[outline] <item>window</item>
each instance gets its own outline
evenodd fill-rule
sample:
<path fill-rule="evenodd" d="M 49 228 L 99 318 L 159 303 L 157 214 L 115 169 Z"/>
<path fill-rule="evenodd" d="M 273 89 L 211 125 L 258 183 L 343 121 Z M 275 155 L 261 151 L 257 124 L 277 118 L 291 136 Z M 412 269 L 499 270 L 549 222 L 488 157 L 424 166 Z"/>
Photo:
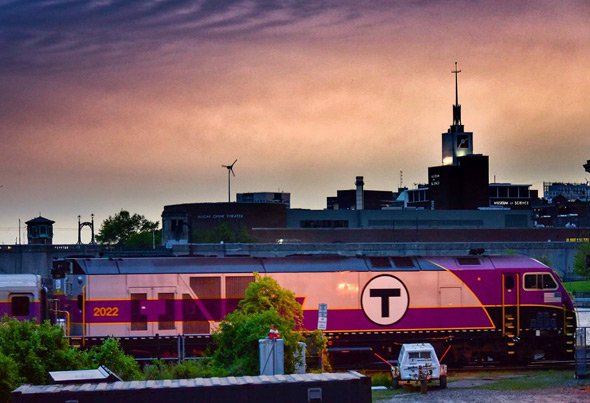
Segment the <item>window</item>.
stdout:
<path fill-rule="evenodd" d="M 509 290 L 514 288 L 514 276 L 512 275 L 507 275 L 505 278 L 505 289 L 507 289 Z"/>
<path fill-rule="evenodd" d="M 412 359 L 419 359 L 417 358 L 425 359 L 429 359 L 431 358 L 431 354 L 430 351 L 421 351 L 419 352 L 409 352 L 409 358 Z"/>
<path fill-rule="evenodd" d="M 461 257 L 456 259 L 459 265 L 479 265 L 481 264 L 479 258 L 475 257 Z"/>
<path fill-rule="evenodd" d="M 524 288 L 527 290 L 553 290 L 557 289 L 557 284 L 552 275 L 547 273 L 528 273 L 524 275 Z"/>
<path fill-rule="evenodd" d="M 557 287 L 557 285 L 555 281 L 551 275 L 549 274 L 543 274 L 542 280 L 543 282 L 543 289 L 556 289 Z"/>
<path fill-rule="evenodd" d="M 30 312 L 30 300 L 28 296 L 13 296 L 11 299 L 11 316 L 28 316 Z"/>

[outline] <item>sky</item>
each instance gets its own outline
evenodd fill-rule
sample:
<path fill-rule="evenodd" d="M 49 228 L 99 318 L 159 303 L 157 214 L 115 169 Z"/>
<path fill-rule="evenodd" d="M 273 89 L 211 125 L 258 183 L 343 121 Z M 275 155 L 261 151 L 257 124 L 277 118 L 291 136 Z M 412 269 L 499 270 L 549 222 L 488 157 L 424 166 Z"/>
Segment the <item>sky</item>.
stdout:
<path fill-rule="evenodd" d="M 97 230 L 103 220 L 123 209 L 160 221 L 163 206 L 183 203 L 228 201 L 227 170 L 221 166 L 237 159 L 231 183 L 231 199 L 237 192 L 290 191 L 292 208 L 323 209 L 338 189 L 354 189 L 355 176 L 364 176 L 365 189 L 386 190 L 427 182 L 427 167 L 441 165 L 441 135 L 451 125 L 454 99 L 454 61 L 459 65 L 459 98 L 465 130 L 473 132 L 474 152 L 490 157 L 490 181 L 530 184 L 542 194 L 542 181 L 585 182 L 590 176 L 581 166 L 590 158 L 590 3 L 586 1 L 376 1 L 340 0 L 316 1 L 107 1 L 0 1 L 0 245 L 18 242 L 19 219 L 25 244 L 24 222 L 40 215 L 54 220 L 54 243 L 76 243 L 78 214 L 87 222 L 94 213 Z M 85 228 L 83 242 L 91 238 Z"/>

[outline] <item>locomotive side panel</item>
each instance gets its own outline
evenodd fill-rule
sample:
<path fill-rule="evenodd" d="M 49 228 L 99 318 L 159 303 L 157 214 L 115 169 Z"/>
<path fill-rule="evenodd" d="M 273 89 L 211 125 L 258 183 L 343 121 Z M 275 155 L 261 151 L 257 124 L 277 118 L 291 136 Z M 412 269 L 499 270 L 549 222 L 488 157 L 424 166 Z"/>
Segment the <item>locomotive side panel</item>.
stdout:
<path fill-rule="evenodd" d="M 41 276 L 32 274 L 7 274 L 0 276 L 0 318 L 6 315 L 21 320 L 35 320 L 39 322 L 43 319 L 43 305 L 46 304 L 42 290 L 41 283 Z"/>
<path fill-rule="evenodd" d="M 161 274 L 139 275 L 101 275 L 89 276 L 84 307 L 85 328 L 87 336 L 103 337 L 107 335 L 122 337 L 132 337 L 160 335 L 195 334 L 210 334 L 226 314 L 234 310 L 243 297 L 246 287 L 255 278 L 250 274 L 231 275 L 201 274 Z"/>

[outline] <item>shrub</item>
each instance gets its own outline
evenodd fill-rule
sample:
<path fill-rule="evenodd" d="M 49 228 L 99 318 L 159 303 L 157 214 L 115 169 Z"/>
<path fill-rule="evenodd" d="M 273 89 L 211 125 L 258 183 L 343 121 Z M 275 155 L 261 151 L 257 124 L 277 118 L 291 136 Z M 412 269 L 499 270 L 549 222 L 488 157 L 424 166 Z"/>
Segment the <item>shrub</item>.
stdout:
<path fill-rule="evenodd" d="M 17 363 L 10 357 L 1 353 L 0 354 L 0 401 L 5 402 L 10 402 L 10 395 L 11 391 L 18 387 L 20 383 L 20 379 L 18 367 Z"/>
<path fill-rule="evenodd" d="M 232 312 L 222 321 L 218 330 L 212 335 L 216 348 L 212 356 L 214 367 L 227 369 L 229 375 L 257 375 L 259 370 L 258 357 L 258 340 L 266 337 L 271 324 L 275 324 L 284 342 L 285 364 L 285 372 L 292 373 L 296 367 L 295 353 L 299 347 L 298 342 L 302 340 L 301 335 L 293 330 L 301 327 L 303 316 L 301 306 L 296 300 L 294 293 L 281 287 L 275 280 L 269 277 L 262 277 L 255 272 L 255 281 L 251 283 L 246 290 L 245 297 L 239 304 L 239 309 Z"/>
<path fill-rule="evenodd" d="M 32 321 L 20 321 L 5 316 L 0 323 L 0 353 L 10 358 L 17 364 L 19 376 L 22 382 L 37 384 L 47 384 L 50 380 L 48 372 L 60 370 L 74 370 L 88 367 L 88 362 L 83 354 L 69 346 L 67 341 L 63 336 L 63 330 L 46 322 L 40 325 Z"/>
<path fill-rule="evenodd" d="M 124 353 L 117 339 L 109 338 L 102 345 L 92 347 L 88 354 L 89 357 L 92 363 L 95 367 L 102 365 L 106 366 L 110 370 L 119 376 L 124 380 L 141 380 L 143 377 L 139 365 L 133 357 Z"/>

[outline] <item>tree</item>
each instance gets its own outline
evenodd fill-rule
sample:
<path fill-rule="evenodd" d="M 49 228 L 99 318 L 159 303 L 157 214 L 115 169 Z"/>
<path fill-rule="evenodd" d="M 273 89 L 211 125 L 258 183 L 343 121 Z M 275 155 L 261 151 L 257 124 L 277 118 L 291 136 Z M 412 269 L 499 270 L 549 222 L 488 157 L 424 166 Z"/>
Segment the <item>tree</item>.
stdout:
<path fill-rule="evenodd" d="M 120 246 L 141 247 L 149 247 L 153 245 L 156 234 L 158 238 L 156 241 L 159 245 L 161 233 L 158 230 L 159 223 L 147 220 L 143 215 L 135 214 L 131 215 L 127 210 L 121 210 L 120 212 L 104 220 L 96 238 L 101 244 L 111 244 Z"/>
<path fill-rule="evenodd" d="M 589 276 L 590 274 L 589 268 L 587 262 L 587 258 L 590 254 L 590 243 L 586 242 L 580 244 L 577 252 L 574 258 L 573 268 L 575 273 L 582 276 Z"/>
<path fill-rule="evenodd" d="M 301 305 L 296 301 L 294 293 L 281 287 L 275 280 L 269 277 L 263 277 L 255 272 L 255 281 L 251 283 L 246 290 L 245 297 L 240 303 L 238 309 L 227 315 L 221 323 L 218 331 L 213 334 L 213 338 L 216 348 L 212 356 L 214 363 L 219 366 L 227 369 L 228 375 L 256 375 L 258 371 L 258 340 L 266 337 L 271 324 L 275 324 L 284 341 L 285 361 L 285 369 L 287 373 L 293 373 L 296 364 L 295 353 L 299 347 L 298 343 L 304 338 L 294 330 L 301 327 L 303 316 Z"/>
<path fill-rule="evenodd" d="M 142 373 L 138 364 L 134 357 L 124 353 L 118 340 L 113 338 L 109 338 L 103 342 L 100 346 L 93 346 L 88 353 L 89 358 L 95 368 L 101 365 L 103 365 L 126 381 L 139 380 L 142 378 Z"/>
<path fill-rule="evenodd" d="M 0 354 L 0 402 L 10 402 L 10 395 L 11 391 L 18 387 L 20 383 L 20 379 L 18 370 L 18 366 L 14 359 L 1 353 Z"/>
<path fill-rule="evenodd" d="M 238 228 L 234 227 L 227 222 L 224 222 L 211 229 L 194 231 L 193 238 L 200 243 L 217 243 L 221 242 L 230 243 L 251 243 L 253 239 L 245 225 Z"/>
<path fill-rule="evenodd" d="M 89 362 L 85 354 L 69 346 L 67 339 L 63 337 L 63 329 L 45 322 L 40 325 L 32 321 L 21 321 L 5 316 L 0 322 L 0 396 L 4 397 L 20 383 L 45 384 L 50 382 L 48 371 L 69 370 L 88 368 Z"/>

